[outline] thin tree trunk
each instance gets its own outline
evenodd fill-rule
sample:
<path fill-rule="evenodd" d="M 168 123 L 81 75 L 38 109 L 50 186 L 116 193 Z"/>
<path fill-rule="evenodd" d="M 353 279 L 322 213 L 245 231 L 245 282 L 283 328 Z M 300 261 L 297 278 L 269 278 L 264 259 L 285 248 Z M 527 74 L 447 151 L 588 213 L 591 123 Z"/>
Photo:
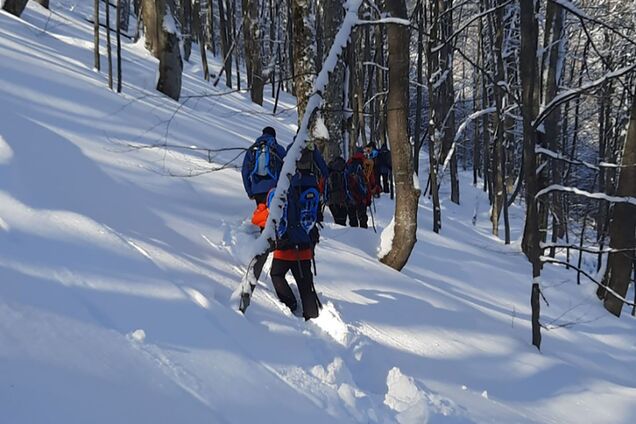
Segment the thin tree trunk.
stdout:
<path fill-rule="evenodd" d="M 230 33 L 228 19 L 228 14 L 226 14 L 225 0 L 218 0 L 219 16 L 220 25 L 221 47 L 224 63 L 226 85 L 228 88 L 232 88 L 232 62 L 230 48 Z"/>
<path fill-rule="evenodd" d="M 184 0 L 181 2 L 183 10 L 183 15 L 182 26 L 183 32 L 182 36 L 183 42 L 182 41 L 183 49 L 183 59 L 188 63 L 191 54 L 192 42 L 193 37 L 192 30 L 192 0 Z"/>
<path fill-rule="evenodd" d="M 117 60 L 117 92 L 120 93 L 122 92 L 122 71 L 121 48 L 121 0 L 117 0 L 116 17 L 117 22 L 116 26 Z"/>
<path fill-rule="evenodd" d="M 101 68 L 99 46 L 100 46 L 99 15 L 99 10 L 100 0 L 94 0 L 93 28 L 94 36 L 94 68 L 99 72 Z"/>
<path fill-rule="evenodd" d="M 329 133 L 329 140 L 322 140 L 319 146 L 324 157 L 328 163 L 333 159 L 342 154 L 341 146 L 343 141 L 344 110 L 344 76 L 345 68 L 343 62 L 340 60 L 334 71 L 330 76 L 330 82 L 324 96 L 324 105 L 326 112 L 323 116 L 324 121 Z M 324 47 L 322 60 L 324 61 L 328 52 L 332 45 L 337 31 L 341 24 L 344 17 L 344 11 L 341 0 L 326 0 L 322 2 L 323 13 L 321 17 L 322 21 L 323 32 L 322 36 Z"/>
<path fill-rule="evenodd" d="M 417 55 L 416 76 L 417 80 L 416 93 L 416 103 L 414 137 L 415 146 L 414 147 L 413 158 L 414 170 L 417 175 L 419 175 L 419 157 L 421 148 L 423 143 L 421 137 L 423 98 L 422 88 L 423 84 L 423 67 L 424 45 L 423 35 L 424 31 L 424 20 L 423 7 L 420 7 L 418 11 L 418 27 L 417 50 Z"/>
<path fill-rule="evenodd" d="M 630 281 L 631 269 L 634 262 L 634 249 L 636 249 L 636 206 L 626 203 L 617 203 L 612 207 L 611 219 L 609 227 L 610 245 L 611 250 L 628 250 L 620 252 L 610 252 L 608 260 L 607 275 L 608 286 L 622 298 L 626 296 Z M 621 167 L 619 173 L 616 195 L 623 197 L 636 197 L 636 96 L 634 96 L 632 103 L 629 127 L 623 150 Z M 620 316 L 623 304 L 621 299 L 608 290 L 604 303 L 605 308 L 614 315 Z"/>
<path fill-rule="evenodd" d="M 258 8 L 258 2 L 253 0 L 242 0 L 243 14 L 243 30 L 245 49 L 245 60 L 247 72 L 247 77 L 252 102 L 262 106 L 263 101 L 264 83 L 262 72 L 262 62 L 260 40 Z"/>
<path fill-rule="evenodd" d="M 236 49 L 236 53 L 234 56 L 235 60 L 236 82 L 237 90 L 241 90 L 240 58 L 241 58 L 239 46 L 239 41 L 238 34 L 236 26 L 236 0 L 232 0 L 231 9 L 228 19 L 231 27 L 232 43 L 230 49 Z"/>
<path fill-rule="evenodd" d="M 193 7 L 194 7 L 193 14 L 193 25 L 196 35 L 198 42 L 201 58 L 202 68 L 203 72 L 203 76 L 206 81 L 209 81 L 210 77 L 206 51 L 204 34 L 203 27 L 203 14 L 201 10 L 201 5 L 200 0 L 195 0 Z M 210 8 L 212 5 L 212 1 L 208 0 Z"/>
<path fill-rule="evenodd" d="M 520 26 L 521 34 L 520 75 L 522 90 L 523 137 L 524 147 L 524 177 L 526 189 L 526 218 L 522 246 L 524 252 L 532 265 L 532 272 L 533 280 L 531 294 L 532 320 L 532 344 L 540 349 L 541 340 L 540 325 L 540 306 L 539 302 L 541 265 L 540 259 L 539 228 L 539 218 L 537 208 L 536 195 L 538 191 L 538 185 L 535 147 L 537 142 L 536 132 L 533 128 L 533 122 L 538 113 L 539 100 L 537 54 L 538 38 L 538 24 L 534 0 L 520 0 Z"/>
<path fill-rule="evenodd" d="M 111 48 L 110 21 L 110 6 L 107 0 L 105 7 L 106 30 L 107 48 L 108 72 L 108 81 L 109 89 L 113 90 L 113 77 L 112 54 Z"/>

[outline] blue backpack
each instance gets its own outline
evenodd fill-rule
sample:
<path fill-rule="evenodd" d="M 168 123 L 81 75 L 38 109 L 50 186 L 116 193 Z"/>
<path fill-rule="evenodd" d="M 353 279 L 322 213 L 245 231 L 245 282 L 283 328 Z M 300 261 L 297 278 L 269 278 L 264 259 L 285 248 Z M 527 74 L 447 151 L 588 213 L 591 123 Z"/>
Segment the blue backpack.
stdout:
<path fill-rule="evenodd" d="M 347 194 L 350 204 L 359 205 L 366 202 L 368 195 L 368 188 L 362 165 L 359 161 L 355 160 L 347 164 L 345 171 L 345 174 L 347 182 L 347 188 L 348 186 Z"/>
<path fill-rule="evenodd" d="M 292 248 L 303 249 L 311 247 L 317 243 L 318 237 L 316 225 L 318 218 L 318 214 L 320 203 L 320 194 L 317 187 L 317 181 L 314 175 L 305 175 L 298 173 L 292 177 L 287 199 L 280 222 L 277 223 L 276 233 L 277 239 L 277 248 L 281 250 L 292 249 Z M 271 190 L 268 197 L 268 208 L 273 196 L 274 190 Z"/>
<path fill-rule="evenodd" d="M 250 154 L 249 167 L 250 171 L 249 176 L 253 181 L 255 177 L 260 179 L 267 178 L 274 180 L 277 180 L 282 166 L 282 158 L 279 157 L 273 148 L 274 140 L 271 136 L 260 136 L 250 149 L 248 154 Z"/>

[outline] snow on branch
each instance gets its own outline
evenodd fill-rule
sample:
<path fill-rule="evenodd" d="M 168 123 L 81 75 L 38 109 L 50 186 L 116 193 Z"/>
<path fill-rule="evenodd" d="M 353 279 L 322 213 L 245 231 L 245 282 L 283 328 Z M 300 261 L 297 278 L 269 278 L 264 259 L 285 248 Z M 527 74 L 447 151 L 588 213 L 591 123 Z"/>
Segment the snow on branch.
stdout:
<path fill-rule="evenodd" d="M 594 89 L 600 86 L 606 82 L 613 79 L 619 78 L 636 70 L 636 63 L 635 63 L 606 74 L 602 77 L 596 80 L 583 85 L 578 88 L 568 90 L 556 96 L 546 105 L 542 109 L 533 124 L 533 128 L 536 130 L 550 114 L 551 112 L 562 104 L 571 100 L 581 95 L 586 92 Z"/>
<path fill-rule="evenodd" d="M 555 191 L 560 192 L 567 192 L 593 199 L 604 200 L 613 203 L 627 203 L 636 206 L 636 197 L 627 197 L 611 196 L 604 193 L 594 193 L 579 189 L 575 187 L 568 187 L 556 184 L 553 184 L 541 190 L 536 194 L 535 198 L 538 198 L 544 195 Z"/>
<path fill-rule="evenodd" d="M 388 17 L 383 18 L 375 20 L 357 20 L 355 26 L 369 25 L 388 24 L 395 24 L 400 25 L 409 26 L 412 24 L 408 19 Z"/>
<path fill-rule="evenodd" d="M 617 253 L 632 252 L 634 251 L 634 248 L 621 249 L 605 248 L 601 248 L 594 246 L 581 246 L 572 244 L 568 244 L 548 242 L 541 242 L 540 245 L 541 249 L 547 249 L 551 248 L 560 249 L 569 249 L 581 251 L 588 253 L 597 254 Z"/>
<path fill-rule="evenodd" d="M 540 154 L 559 160 L 575 165 L 581 165 L 593 170 L 599 171 L 599 166 L 583 161 L 568 158 L 561 154 L 545 148 L 537 146 L 535 149 L 535 153 Z"/>
<path fill-rule="evenodd" d="M 473 113 L 466 118 L 459 127 L 457 131 L 450 149 L 444 161 L 440 175 L 440 183 L 442 179 L 446 169 L 449 164 L 454 153 L 458 142 L 461 136 L 467 127 L 468 124 L 482 115 L 492 113 L 496 111 L 496 107 L 491 107 Z"/>

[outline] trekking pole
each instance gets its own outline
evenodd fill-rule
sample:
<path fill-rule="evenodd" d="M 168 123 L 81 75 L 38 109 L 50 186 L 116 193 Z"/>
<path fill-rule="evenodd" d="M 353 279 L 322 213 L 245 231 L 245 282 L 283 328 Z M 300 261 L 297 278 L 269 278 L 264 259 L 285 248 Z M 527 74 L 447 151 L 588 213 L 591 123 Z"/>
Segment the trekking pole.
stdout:
<path fill-rule="evenodd" d="M 371 207 L 369 205 L 370 216 L 371 214 L 372 227 L 375 233 L 377 233 L 377 230 L 375 224 L 373 211 Z"/>

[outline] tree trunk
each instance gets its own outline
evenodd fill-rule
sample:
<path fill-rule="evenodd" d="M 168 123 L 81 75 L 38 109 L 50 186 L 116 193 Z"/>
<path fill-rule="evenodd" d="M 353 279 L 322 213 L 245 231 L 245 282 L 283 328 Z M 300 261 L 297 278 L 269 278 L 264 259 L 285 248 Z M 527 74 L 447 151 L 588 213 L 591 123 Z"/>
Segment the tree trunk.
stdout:
<path fill-rule="evenodd" d="M 116 17 L 116 40 L 117 62 L 117 92 L 121 94 L 122 88 L 122 71 L 121 48 L 121 24 L 122 0 L 117 0 Z"/>
<path fill-rule="evenodd" d="M 561 56 L 562 44 L 564 11 L 560 6 L 549 2 L 547 8 L 547 32 L 545 49 L 549 51 L 547 79 L 545 86 L 545 103 L 549 102 L 557 95 L 560 77 L 559 73 L 561 68 L 562 60 Z M 563 212 L 563 193 L 555 192 L 552 196 L 552 241 L 555 242 L 565 236 L 565 216 Z M 561 108 L 556 108 L 547 117 L 544 124 L 546 139 L 550 149 L 558 153 L 561 119 Z M 551 184 L 562 184 L 562 167 L 560 161 L 552 159 L 550 162 Z"/>
<path fill-rule="evenodd" d="M 612 209 L 609 231 L 610 237 L 610 249 L 625 250 L 620 252 L 611 252 L 609 256 L 606 280 L 610 288 L 623 298 L 626 296 L 630 281 L 630 275 L 634 260 L 634 250 L 636 246 L 636 206 L 626 203 L 616 203 Z M 633 97 L 628 132 L 624 146 L 620 171 L 618 179 L 617 196 L 628 197 L 636 197 L 636 96 Z M 623 301 L 607 290 L 604 304 L 605 308 L 614 315 L 620 316 L 623 305 Z"/>
<path fill-rule="evenodd" d="M 392 164 L 396 188 L 396 195 L 394 225 L 394 235 L 390 251 L 380 260 L 385 264 L 397 270 L 401 270 L 406 264 L 416 242 L 418 202 L 420 191 L 415 188 L 411 146 L 408 137 L 408 107 L 409 69 L 409 50 L 404 47 L 409 45 L 409 30 L 406 26 L 390 24 L 387 29 L 389 54 L 388 58 L 389 70 L 388 105 L 388 114 L 387 118 L 389 139 L 392 151 Z M 389 16 L 400 18 L 407 18 L 406 4 L 404 0 L 386 0 L 386 9 Z"/>
<path fill-rule="evenodd" d="M 299 124 L 305 111 L 307 102 L 311 92 L 312 86 L 316 71 L 315 62 L 315 41 L 314 32 L 312 27 L 313 21 L 313 15 L 311 11 L 311 4 L 306 0 L 292 0 L 291 4 L 292 20 L 292 45 L 293 51 L 294 89 L 297 100 L 297 111 Z"/>
<path fill-rule="evenodd" d="M 414 144 L 413 161 L 415 173 L 419 176 L 419 159 L 421 148 L 423 144 L 423 138 L 421 137 L 422 123 L 423 95 L 422 91 L 423 83 L 423 67 L 424 45 L 423 34 L 424 36 L 424 20 L 423 7 L 420 7 L 417 15 L 418 24 L 417 53 L 416 78 L 417 79 L 416 94 L 416 102 L 414 136 Z"/>
<path fill-rule="evenodd" d="M 146 49 L 151 52 L 154 57 L 159 58 L 160 46 L 160 40 L 159 42 L 161 23 L 164 15 L 158 14 L 159 7 L 162 6 L 160 10 L 165 11 L 165 0 L 142 0 L 142 10 L 144 26 L 145 44 Z"/>
<path fill-rule="evenodd" d="M 192 0 L 183 0 L 181 4 L 182 4 L 182 10 L 183 14 L 182 19 L 182 28 L 183 48 L 184 60 L 188 63 L 191 54 L 193 34 L 192 33 Z"/>
<path fill-rule="evenodd" d="M 344 109 L 344 63 L 340 60 L 334 71 L 330 76 L 330 82 L 324 95 L 324 107 L 326 112 L 323 116 L 324 123 L 329 133 L 329 140 L 321 140 L 318 145 L 327 163 L 336 157 L 341 155 L 342 151 L 341 146 L 343 141 Z M 344 18 L 343 0 L 325 0 L 321 2 L 323 10 L 321 15 L 323 32 L 322 37 L 324 47 L 322 60 L 324 61 L 333 43 L 336 34 Z"/>
<path fill-rule="evenodd" d="M 231 26 L 228 22 L 229 11 L 225 0 L 218 0 L 220 36 L 221 40 L 221 47 L 224 63 L 224 68 L 226 80 L 226 85 L 228 88 L 232 88 L 232 64 L 230 46 L 230 30 Z M 213 0 L 207 0 L 211 2 Z"/>
<path fill-rule="evenodd" d="M 207 39 L 212 53 L 216 58 L 217 52 L 217 46 L 215 34 L 214 17 L 214 4 L 213 0 L 207 0 L 208 8 L 208 22 L 207 31 L 203 29 L 204 23 L 203 18 L 201 18 L 201 26 L 202 24 L 201 32 L 207 35 Z M 202 10 L 199 16 L 203 17 L 203 12 Z"/>
<path fill-rule="evenodd" d="M 538 37 L 538 25 L 534 0 L 520 0 L 520 28 L 521 34 L 520 75 L 522 90 L 523 140 L 524 152 L 524 178 L 526 190 L 526 219 L 523 238 L 522 247 L 532 266 L 533 281 L 531 298 L 532 314 L 532 344 L 540 349 L 541 340 L 539 314 L 540 272 L 541 274 L 539 220 L 536 198 L 538 190 L 538 184 L 535 149 L 537 142 L 537 134 L 533 127 L 533 123 L 538 113 L 539 97 L 537 55 Z"/>
<path fill-rule="evenodd" d="M 204 16 L 201 7 L 200 0 L 195 0 L 193 7 L 193 29 L 196 35 L 198 42 L 201 58 L 202 68 L 203 72 L 203 76 L 206 81 L 209 81 L 210 77 L 206 51 L 205 45 L 206 45 L 203 28 Z M 213 3 L 209 0 L 209 8 Z"/>
<path fill-rule="evenodd" d="M 26 7 L 28 0 L 5 0 L 3 6 L 3 10 L 16 16 L 20 17 Z"/>
<path fill-rule="evenodd" d="M 503 11 L 501 8 L 495 12 L 493 17 L 489 21 L 489 30 L 491 41 L 492 62 L 495 67 L 495 79 L 496 83 L 493 89 L 497 113 L 494 118 L 495 122 L 495 131 L 491 165 L 493 189 L 491 214 L 492 232 L 494 236 L 499 236 L 499 222 L 502 209 L 505 201 L 504 190 L 506 190 L 503 179 L 504 149 L 503 145 L 505 132 L 503 103 L 504 99 L 504 93 L 501 85 L 506 83 L 505 73 L 503 59 L 503 34 L 504 30 Z"/>
<path fill-rule="evenodd" d="M 147 0 L 144 9 L 148 6 L 148 2 L 154 3 L 155 10 L 154 15 L 158 18 L 155 24 L 159 34 L 158 42 L 159 74 L 159 78 L 157 84 L 157 90 L 165 94 L 174 100 L 178 100 L 180 96 L 182 77 L 183 64 L 181 58 L 178 35 L 173 32 L 177 28 L 169 28 L 164 24 L 164 20 L 169 13 L 174 22 L 175 9 L 173 5 L 165 0 L 155 0 L 154 2 Z"/>
<path fill-rule="evenodd" d="M 262 64 L 260 38 L 258 7 L 258 2 L 253 0 L 242 0 L 243 14 L 243 28 L 248 86 L 250 87 L 250 93 L 252 102 L 262 105 L 263 101 L 264 81 L 262 73 Z"/>
<path fill-rule="evenodd" d="M 230 45 L 231 52 L 237 51 L 234 55 L 235 63 L 236 80 L 236 84 L 237 90 L 241 91 L 241 82 L 240 63 L 241 55 L 239 51 L 239 42 L 238 33 L 236 23 L 236 0 L 232 0 L 231 8 L 228 14 L 228 20 L 230 24 L 231 30 L 232 42 Z"/>
<path fill-rule="evenodd" d="M 107 48 L 108 72 L 108 79 L 109 89 L 113 90 L 113 75 L 112 58 L 111 41 L 110 10 L 110 5 L 107 0 L 105 7 L 106 32 Z"/>
<path fill-rule="evenodd" d="M 99 40 L 100 36 L 99 23 L 99 10 L 100 0 L 94 0 L 93 28 L 94 36 L 94 68 L 99 72 L 101 67 L 100 60 L 99 44 L 100 44 Z"/>

